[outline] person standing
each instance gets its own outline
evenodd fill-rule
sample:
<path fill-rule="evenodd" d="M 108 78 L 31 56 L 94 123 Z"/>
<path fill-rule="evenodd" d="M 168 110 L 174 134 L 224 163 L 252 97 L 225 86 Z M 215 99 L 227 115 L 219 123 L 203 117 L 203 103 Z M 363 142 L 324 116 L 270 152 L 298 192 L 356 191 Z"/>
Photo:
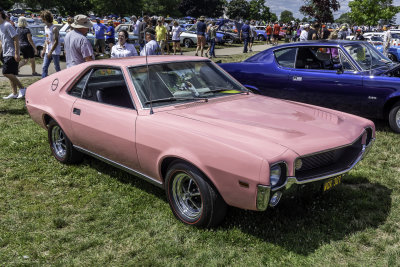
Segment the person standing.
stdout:
<path fill-rule="evenodd" d="M 100 18 L 98 16 L 96 19 L 96 24 L 93 25 L 94 33 L 95 31 L 95 37 L 94 48 L 95 46 L 96 53 L 100 53 L 101 57 L 105 52 L 105 32 L 107 29 L 105 25 L 100 22 Z"/>
<path fill-rule="evenodd" d="M 137 37 L 139 37 L 139 26 L 140 22 L 137 18 L 136 16 L 132 16 L 131 18 L 132 26 L 133 35 Z"/>
<path fill-rule="evenodd" d="M 92 46 L 86 36 L 89 30 L 93 25 L 85 15 L 78 15 L 74 17 L 74 23 L 70 24 L 74 29 L 68 33 L 65 38 L 65 48 L 67 68 L 89 61 L 94 60 L 94 55 Z"/>
<path fill-rule="evenodd" d="M 278 22 L 276 22 L 273 27 L 273 45 L 277 45 L 278 43 L 280 30 L 281 28 Z"/>
<path fill-rule="evenodd" d="M 272 44 L 271 42 L 272 32 L 272 28 L 269 22 L 267 28 L 266 26 L 266 31 L 267 37 L 266 44 Z"/>
<path fill-rule="evenodd" d="M 18 18 L 18 26 L 17 31 L 19 39 L 20 46 L 20 50 L 22 54 L 23 58 L 19 63 L 19 69 L 23 66 L 29 61 L 31 66 L 32 71 L 32 75 L 36 76 L 40 74 L 36 73 L 35 67 L 36 69 L 35 62 L 35 55 L 37 54 L 37 50 L 34 43 L 32 39 L 32 35 L 30 31 L 27 27 L 27 22 L 25 17 L 22 16 Z"/>
<path fill-rule="evenodd" d="M 209 27 L 208 29 L 208 33 L 210 40 L 209 56 L 210 60 L 212 58 L 216 58 L 215 53 L 216 35 L 217 30 L 218 26 L 214 25 L 216 24 L 214 20 Z"/>
<path fill-rule="evenodd" d="M 158 44 L 155 40 L 155 33 L 154 29 L 148 28 L 150 29 L 146 29 L 145 34 L 145 38 L 146 42 L 147 42 L 143 48 L 140 53 L 140 56 L 153 55 L 160 55 L 160 48 Z"/>
<path fill-rule="evenodd" d="M 20 60 L 20 56 L 18 35 L 15 29 L 10 23 L 6 21 L 6 15 L 2 8 L 0 8 L 0 35 L 1 49 L 0 53 L 3 57 L 3 65 L 2 72 L 5 77 L 9 79 L 12 90 L 11 94 L 2 99 L 10 99 L 23 98 L 26 90 L 16 76 L 18 73 L 18 63 Z M 17 92 L 17 88 L 20 88 L 19 93 Z"/>
<path fill-rule="evenodd" d="M 388 51 L 390 47 L 391 41 L 391 35 L 390 30 L 389 30 L 387 25 L 384 25 L 383 29 L 384 33 L 383 40 L 383 53 L 387 58 L 388 56 Z"/>
<path fill-rule="evenodd" d="M 195 56 L 198 56 L 198 52 L 200 49 L 201 57 L 203 57 L 204 45 L 205 47 L 206 39 L 205 35 L 206 33 L 206 28 L 205 17 L 203 16 L 201 16 L 196 24 L 197 43 L 196 51 Z"/>
<path fill-rule="evenodd" d="M 299 39 L 300 42 L 307 41 L 308 38 L 309 24 L 305 24 L 302 31 L 301 32 Z"/>
<path fill-rule="evenodd" d="M 164 53 L 166 43 L 167 39 L 167 30 L 165 26 L 163 24 L 162 20 L 158 20 L 157 23 L 158 24 L 155 28 L 156 33 L 156 37 L 157 43 L 159 44 L 161 51 L 162 56 Z"/>
<path fill-rule="evenodd" d="M 138 54 L 134 45 L 134 44 L 127 43 L 127 42 L 129 35 L 127 31 L 125 30 L 121 30 L 118 34 L 118 43 L 112 47 L 111 52 L 111 58 L 118 58 L 134 56 L 138 56 Z"/>
<path fill-rule="evenodd" d="M 108 26 L 106 30 L 105 37 L 106 44 L 109 48 L 111 52 L 111 50 L 115 43 L 115 31 L 112 20 L 108 22 Z"/>
<path fill-rule="evenodd" d="M 178 25 L 180 24 L 175 20 L 173 23 L 174 26 L 172 28 L 172 37 L 173 47 L 174 55 L 176 55 L 177 48 L 182 56 L 182 53 L 180 45 L 180 36 L 182 32 L 182 28 Z"/>
<path fill-rule="evenodd" d="M 147 27 L 150 22 L 150 18 L 146 15 L 143 17 L 143 21 L 139 23 L 139 41 L 140 49 L 142 49 L 144 47 L 145 43 L 145 31 Z"/>
<path fill-rule="evenodd" d="M 319 25 L 318 23 L 314 23 L 311 27 L 309 31 L 308 30 L 308 35 L 307 40 L 316 40 L 320 39 L 319 32 L 318 34 L 319 29 Z"/>
<path fill-rule="evenodd" d="M 42 78 L 48 77 L 48 69 L 51 62 L 53 60 L 55 68 L 57 72 L 61 70 L 60 65 L 60 59 L 61 47 L 59 39 L 59 34 L 58 29 L 54 26 L 53 21 L 53 16 L 50 11 L 44 10 L 41 14 L 41 18 L 45 25 L 45 41 L 42 52 L 41 57 L 43 57 Z"/>
<path fill-rule="evenodd" d="M 257 35 L 256 29 L 255 26 L 255 21 L 253 20 L 251 20 L 250 25 L 249 38 L 250 36 L 249 41 L 249 51 L 252 52 L 252 47 L 255 39 Z"/>
<path fill-rule="evenodd" d="M 327 25 L 322 25 L 322 39 L 326 39 L 324 40 L 328 39 L 329 35 L 330 35 L 330 31 L 329 30 L 326 26 Z"/>
<path fill-rule="evenodd" d="M 247 53 L 248 51 L 248 45 L 250 37 L 250 29 L 249 22 L 250 21 L 246 20 L 243 25 L 240 32 L 240 38 L 241 42 L 243 39 L 244 44 L 243 53 Z"/>
<path fill-rule="evenodd" d="M 362 34 L 362 31 L 359 27 L 356 31 L 356 36 L 355 34 L 354 40 L 362 41 L 366 40 L 365 39 Z"/>

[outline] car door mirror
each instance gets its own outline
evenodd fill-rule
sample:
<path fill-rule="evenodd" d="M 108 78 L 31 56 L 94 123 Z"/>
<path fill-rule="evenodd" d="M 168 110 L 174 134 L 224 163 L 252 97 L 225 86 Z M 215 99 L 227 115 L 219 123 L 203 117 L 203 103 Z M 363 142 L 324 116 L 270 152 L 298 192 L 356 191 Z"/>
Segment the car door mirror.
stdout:
<path fill-rule="evenodd" d="M 342 64 L 334 64 L 333 67 L 334 71 L 335 69 L 337 74 L 342 74 L 344 72 Z"/>

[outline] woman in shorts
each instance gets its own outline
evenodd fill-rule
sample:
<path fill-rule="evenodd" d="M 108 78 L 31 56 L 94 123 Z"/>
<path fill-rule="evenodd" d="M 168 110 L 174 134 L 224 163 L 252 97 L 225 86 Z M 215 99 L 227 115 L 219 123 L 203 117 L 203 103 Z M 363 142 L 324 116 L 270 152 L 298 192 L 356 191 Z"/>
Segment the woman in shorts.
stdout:
<path fill-rule="evenodd" d="M 32 35 L 30 31 L 27 27 L 27 23 L 26 18 L 21 16 L 18 20 L 18 26 L 17 31 L 19 39 L 20 49 L 21 55 L 22 53 L 23 58 L 19 63 L 18 69 L 19 67 L 19 69 L 23 66 L 29 61 L 31 66 L 32 71 L 32 75 L 36 75 L 35 76 L 39 75 L 35 70 L 36 66 L 35 65 L 35 54 L 37 54 L 37 50 L 32 39 Z"/>
<path fill-rule="evenodd" d="M 173 26 L 171 31 L 172 33 L 172 37 L 173 47 L 174 55 L 176 55 L 176 50 L 180 50 L 179 51 L 182 56 L 182 53 L 180 45 L 180 36 L 182 32 L 182 28 L 179 25 L 177 21 L 174 21 Z"/>

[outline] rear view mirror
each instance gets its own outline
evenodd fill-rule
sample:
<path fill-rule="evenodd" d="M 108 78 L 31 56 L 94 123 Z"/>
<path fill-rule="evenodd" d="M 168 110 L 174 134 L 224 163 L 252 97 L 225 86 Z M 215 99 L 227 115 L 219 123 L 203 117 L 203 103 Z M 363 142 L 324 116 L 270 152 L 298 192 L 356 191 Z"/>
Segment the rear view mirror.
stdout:
<path fill-rule="evenodd" d="M 334 70 L 337 70 L 336 73 L 339 74 L 343 73 L 343 68 L 342 64 L 334 64 L 333 67 Z"/>

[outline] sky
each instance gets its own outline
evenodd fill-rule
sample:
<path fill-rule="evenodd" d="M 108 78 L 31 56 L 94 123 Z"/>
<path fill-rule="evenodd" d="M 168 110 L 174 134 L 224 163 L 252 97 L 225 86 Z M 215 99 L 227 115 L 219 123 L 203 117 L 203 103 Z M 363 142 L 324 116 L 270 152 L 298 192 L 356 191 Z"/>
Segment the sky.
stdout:
<path fill-rule="evenodd" d="M 281 1 L 273 0 L 266 0 L 266 6 L 270 7 L 270 11 L 280 17 L 280 13 L 285 10 L 288 10 L 292 12 L 295 18 L 297 18 L 301 19 L 305 16 L 299 12 L 299 8 L 304 4 L 304 0 L 279 0 Z M 351 11 L 347 4 L 352 0 L 339 0 L 341 7 L 337 12 L 334 12 L 334 17 L 335 19 L 339 17 L 342 13 L 345 13 Z M 400 0 L 393 0 L 393 4 L 396 6 L 400 6 Z M 397 24 L 400 24 L 400 13 L 398 14 L 397 15 Z"/>

